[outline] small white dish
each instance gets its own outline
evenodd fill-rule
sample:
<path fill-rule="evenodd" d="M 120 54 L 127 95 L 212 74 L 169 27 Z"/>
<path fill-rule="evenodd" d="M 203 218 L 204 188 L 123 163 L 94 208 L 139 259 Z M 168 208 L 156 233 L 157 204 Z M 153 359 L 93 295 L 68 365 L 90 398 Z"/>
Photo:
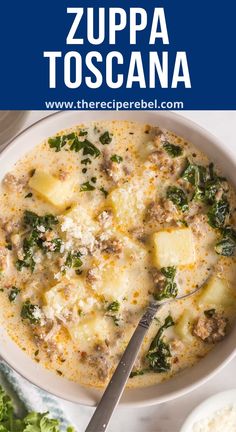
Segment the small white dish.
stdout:
<path fill-rule="evenodd" d="M 204 401 L 193 410 L 187 418 L 181 428 L 180 432 L 193 432 L 193 428 L 194 424 L 206 418 L 211 417 L 215 412 L 220 410 L 230 405 L 236 404 L 236 389 L 231 389 L 233 390 L 229 390 L 215 394 Z M 221 432 L 227 432 L 226 430 Z"/>

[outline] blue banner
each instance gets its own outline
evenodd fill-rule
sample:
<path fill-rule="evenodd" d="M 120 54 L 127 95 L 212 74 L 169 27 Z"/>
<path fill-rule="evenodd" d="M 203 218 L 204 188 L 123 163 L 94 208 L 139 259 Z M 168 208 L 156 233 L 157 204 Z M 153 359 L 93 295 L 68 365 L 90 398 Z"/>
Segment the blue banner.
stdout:
<path fill-rule="evenodd" d="M 37 1 L 1 1 L 0 10 L 0 33 L 1 55 L 0 80 L 0 109 L 173 109 L 236 109 L 235 32 L 235 15 L 236 9 L 234 1 L 225 2 L 177 0 L 149 1 L 140 0 L 132 2 L 122 0 L 118 1 L 41 0 Z"/>

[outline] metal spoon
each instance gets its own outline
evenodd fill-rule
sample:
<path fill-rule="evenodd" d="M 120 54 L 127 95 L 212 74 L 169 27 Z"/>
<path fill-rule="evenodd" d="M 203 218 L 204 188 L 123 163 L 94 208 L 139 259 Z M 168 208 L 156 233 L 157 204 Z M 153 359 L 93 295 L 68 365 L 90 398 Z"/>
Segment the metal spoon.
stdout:
<path fill-rule="evenodd" d="M 118 365 L 96 409 L 87 427 L 85 432 L 102 432 L 106 431 L 108 425 L 112 415 L 121 397 L 137 356 L 141 347 L 144 337 L 148 330 L 158 310 L 163 306 L 174 301 L 187 298 L 197 293 L 205 284 L 205 283 L 193 291 L 187 294 L 174 298 L 170 298 L 161 302 L 156 301 L 150 303 L 138 324 L 130 340 Z"/>

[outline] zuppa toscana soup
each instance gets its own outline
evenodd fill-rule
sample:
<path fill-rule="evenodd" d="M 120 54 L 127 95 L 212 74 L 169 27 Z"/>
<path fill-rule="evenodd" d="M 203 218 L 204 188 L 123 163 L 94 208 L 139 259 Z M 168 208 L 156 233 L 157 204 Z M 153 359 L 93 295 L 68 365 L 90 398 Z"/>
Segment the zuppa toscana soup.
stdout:
<path fill-rule="evenodd" d="M 146 336 L 129 381 L 129 386 L 145 386 L 166 380 L 184 368 L 192 366 L 229 333 L 236 314 L 236 268 L 235 261 L 236 241 L 235 218 L 236 202 L 234 190 L 215 166 L 193 145 L 165 130 L 143 124 L 123 121 L 85 123 L 61 132 L 37 146 L 13 167 L 2 181 L 0 193 L 1 211 L 0 218 L 1 322 L 17 345 L 38 362 L 60 375 L 85 385 L 101 387 L 105 385 L 121 356 L 145 308 L 152 299 L 161 300 L 189 292 L 204 283 L 202 290 L 193 297 L 165 305 L 157 315 Z"/>

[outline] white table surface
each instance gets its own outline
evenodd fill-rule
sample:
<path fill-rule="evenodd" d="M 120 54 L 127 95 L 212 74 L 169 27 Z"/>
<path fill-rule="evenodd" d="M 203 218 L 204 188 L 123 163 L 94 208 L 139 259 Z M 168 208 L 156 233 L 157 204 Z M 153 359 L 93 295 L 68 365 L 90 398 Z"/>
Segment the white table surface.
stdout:
<path fill-rule="evenodd" d="M 168 403 L 150 407 L 142 408 L 118 408 L 111 421 L 108 431 L 113 432 L 179 432 L 181 426 L 190 411 L 203 400 L 219 391 L 236 388 L 236 358 L 216 376 L 201 387 L 185 396 Z M 193 120 L 210 131 L 223 141 L 225 145 L 235 151 L 236 147 L 235 141 L 236 111 L 184 111 L 178 114 L 183 115 Z M 83 432 L 93 412 L 93 408 L 84 407 L 67 402 L 62 402 L 71 419 L 78 428 L 78 432 Z M 23 129 L 39 119 L 51 114 L 47 111 L 31 111 L 22 126 Z"/>

